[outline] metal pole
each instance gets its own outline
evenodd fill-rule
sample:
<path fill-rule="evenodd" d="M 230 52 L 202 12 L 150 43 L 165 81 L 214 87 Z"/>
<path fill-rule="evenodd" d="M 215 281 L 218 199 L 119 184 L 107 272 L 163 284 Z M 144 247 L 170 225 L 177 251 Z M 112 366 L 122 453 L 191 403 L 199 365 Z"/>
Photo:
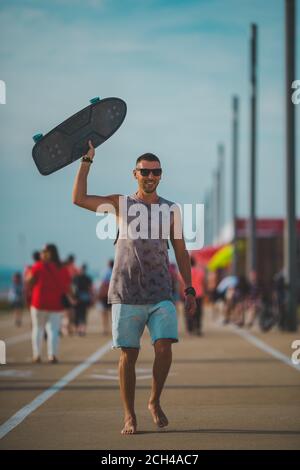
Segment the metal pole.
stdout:
<path fill-rule="evenodd" d="M 290 331 L 297 331 L 297 271 L 296 248 L 296 211 L 295 188 L 295 108 L 291 98 L 291 84 L 296 79 L 295 74 L 295 37 L 296 33 L 295 28 L 296 9 L 295 0 L 285 0 L 285 26 L 286 68 L 285 95 L 286 95 L 286 202 L 285 239 L 285 260 L 287 293 L 287 306 L 285 324 L 286 329 Z"/>
<path fill-rule="evenodd" d="M 218 165 L 215 171 L 215 181 L 216 201 L 216 241 L 217 245 L 219 243 L 220 225 L 220 177 Z"/>
<path fill-rule="evenodd" d="M 250 144 L 250 213 L 248 233 L 248 252 L 247 269 L 248 273 L 252 270 L 256 270 L 256 106 L 257 82 L 256 77 L 257 55 L 257 25 L 252 23 L 251 28 L 250 53 L 251 53 L 250 74 L 251 96 L 250 100 L 251 104 L 251 114 L 250 137 L 251 135 Z"/>
<path fill-rule="evenodd" d="M 238 96 L 234 96 L 232 102 L 233 119 L 232 138 L 232 208 L 233 230 L 233 243 L 234 251 L 232 267 L 232 274 L 236 276 L 237 274 L 237 231 L 238 191 L 238 140 L 239 100 Z"/>
<path fill-rule="evenodd" d="M 215 173 L 213 170 L 212 177 L 212 187 L 211 192 L 212 210 L 212 244 L 216 243 L 215 242 L 216 230 L 216 200 L 215 181 Z"/>
<path fill-rule="evenodd" d="M 218 187 L 218 174 L 217 170 L 214 170 L 213 173 L 213 244 L 217 244 L 218 232 L 218 206 L 219 202 Z"/>
<path fill-rule="evenodd" d="M 214 221 L 214 197 L 213 190 L 212 187 L 209 191 L 209 241 L 211 245 L 213 243 L 213 239 L 214 225 L 213 227 Z"/>
<path fill-rule="evenodd" d="M 214 234 L 214 187 L 212 186 L 209 192 L 209 215 L 209 236 L 210 244 L 213 244 Z"/>
<path fill-rule="evenodd" d="M 209 245 L 210 244 L 209 233 L 210 219 L 210 206 L 209 195 L 209 191 L 207 191 L 205 192 L 204 201 L 204 243 L 205 245 Z"/>
<path fill-rule="evenodd" d="M 224 162 L 225 154 L 225 149 L 223 144 L 219 144 L 218 147 L 218 173 L 219 195 L 219 201 L 218 220 L 219 230 L 218 234 L 219 242 L 224 222 L 225 197 L 224 176 L 225 166 Z"/>

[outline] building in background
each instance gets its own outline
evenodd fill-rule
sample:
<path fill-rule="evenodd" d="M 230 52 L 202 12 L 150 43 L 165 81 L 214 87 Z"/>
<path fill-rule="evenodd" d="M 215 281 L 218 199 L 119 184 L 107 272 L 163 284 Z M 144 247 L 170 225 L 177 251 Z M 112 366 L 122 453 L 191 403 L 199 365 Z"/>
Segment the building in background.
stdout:
<path fill-rule="evenodd" d="M 257 271 L 259 279 L 264 282 L 267 286 L 271 286 L 275 274 L 282 270 L 284 266 L 284 219 L 264 218 L 256 219 L 257 247 Z M 237 236 L 240 248 L 238 249 L 237 264 L 237 275 L 248 274 L 246 264 L 247 242 L 247 236 L 248 230 L 247 223 L 247 219 L 239 217 L 236 221 Z M 234 231 L 233 223 L 224 226 L 218 239 L 218 244 L 221 245 L 232 243 Z M 297 274 L 298 284 L 300 287 L 300 220 L 298 220 L 296 225 L 297 237 Z M 230 270 L 230 266 L 227 268 Z"/>

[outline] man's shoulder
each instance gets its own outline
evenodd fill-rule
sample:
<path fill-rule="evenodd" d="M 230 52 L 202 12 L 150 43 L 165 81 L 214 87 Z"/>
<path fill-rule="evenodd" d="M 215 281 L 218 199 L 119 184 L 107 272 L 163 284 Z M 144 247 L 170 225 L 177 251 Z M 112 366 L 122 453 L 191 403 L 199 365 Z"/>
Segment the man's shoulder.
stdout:
<path fill-rule="evenodd" d="M 170 206 L 174 206 L 172 205 L 176 206 L 179 205 L 176 202 L 172 201 L 161 196 L 160 197 L 160 204 L 166 204 Z"/>

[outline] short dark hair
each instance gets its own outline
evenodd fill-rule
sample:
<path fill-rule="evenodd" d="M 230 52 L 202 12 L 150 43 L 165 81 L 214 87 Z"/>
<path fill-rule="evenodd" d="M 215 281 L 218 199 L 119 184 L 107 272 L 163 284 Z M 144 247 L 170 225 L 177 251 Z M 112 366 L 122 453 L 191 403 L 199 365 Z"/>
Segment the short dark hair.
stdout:
<path fill-rule="evenodd" d="M 38 251 L 34 251 L 32 255 L 33 260 L 36 262 L 40 260 L 40 252 Z"/>
<path fill-rule="evenodd" d="M 72 254 L 70 254 L 67 258 L 67 263 L 73 263 L 75 260 L 75 256 Z"/>
<path fill-rule="evenodd" d="M 138 157 L 136 161 L 136 165 L 143 160 L 145 160 L 149 162 L 155 161 L 159 163 L 161 163 L 160 162 L 159 158 L 155 155 L 151 153 L 145 153 Z"/>

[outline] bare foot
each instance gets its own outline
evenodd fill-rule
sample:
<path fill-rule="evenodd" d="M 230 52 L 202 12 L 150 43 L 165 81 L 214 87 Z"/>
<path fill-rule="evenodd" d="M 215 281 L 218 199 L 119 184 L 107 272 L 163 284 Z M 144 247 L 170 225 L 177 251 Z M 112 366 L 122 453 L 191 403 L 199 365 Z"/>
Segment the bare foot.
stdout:
<path fill-rule="evenodd" d="M 137 425 L 136 416 L 134 415 L 126 418 L 125 417 L 124 423 L 124 427 L 121 432 L 121 434 L 125 435 L 130 434 L 134 434 L 136 433 Z"/>
<path fill-rule="evenodd" d="M 168 420 L 166 416 L 161 408 L 159 403 L 149 403 L 148 406 L 148 408 L 152 415 L 154 423 L 159 427 L 164 427 L 168 425 Z"/>
<path fill-rule="evenodd" d="M 48 360 L 48 363 L 55 364 L 59 363 L 58 362 L 58 361 L 57 357 L 53 355 L 54 356 L 50 356 Z"/>
<path fill-rule="evenodd" d="M 41 363 L 41 357 L 39 356 L 35 356 L 34 358 L 33 356 L 32 362 L 38 364 L 36 363 Z"/>

